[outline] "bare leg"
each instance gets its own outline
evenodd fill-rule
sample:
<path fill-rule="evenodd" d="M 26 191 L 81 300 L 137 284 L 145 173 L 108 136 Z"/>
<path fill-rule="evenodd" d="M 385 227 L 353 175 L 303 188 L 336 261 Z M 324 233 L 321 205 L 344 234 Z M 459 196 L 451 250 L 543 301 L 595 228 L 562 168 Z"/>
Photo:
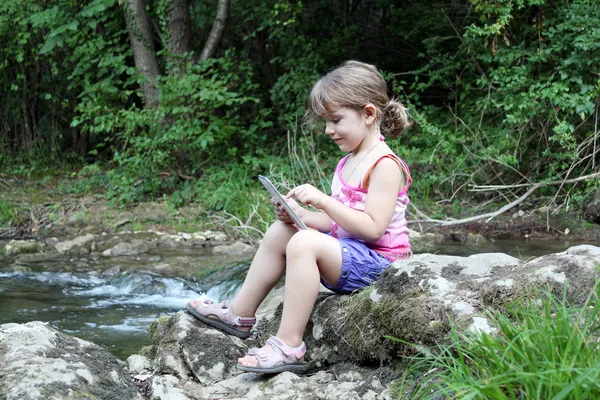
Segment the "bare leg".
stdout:
<path fill-rule="evenodd" d="M 249 317 L 255 315 L 256 310 L 270 291 L 282 277 L 285 270 L 286 254 L 286 248 L 290 240 L 298 231 L 295 226 L 277 221 L 267 229 L 261 244 L 254 257 L 241 289 L 232 303 L 233 310 L 238 316 Z M 192 307 L 197 307 L 199 301 L 196 300 L 191 302 Z"/>
<path fill-rule="evenodd" d="M 334 284 L 338 280 L 341 273 L 342 257 L 338 240 L 319 232 L 306 230 L 299 232 L 290 239 L 286 251 L 287 260 L 284 305 L 281 323 L 276 336 L 290 346 L 295 347 L 301 344 L 304 331 L 314 305 L 320 285 L 320 275 L 329 283 Z M 241 365 L 254 366 L 258 364 L 255 356 L 248 355 L 238 360 Z M 264 348 L 265 352 L 273 351 L 269 345 Z"/>
<path fill-rule="evenodd" d="M 233 302 L 233 308 L 235 313 L 241 316 L 253 316 L 257 309 L 264 299 L 272 289 L 279 281 L 285 272 L 286 254 L 286 248 L 290 239 L 299 231 L 295 226 L 276 221 L 267 231 L 257 252 L 254 257 L 242 287 Z"/>

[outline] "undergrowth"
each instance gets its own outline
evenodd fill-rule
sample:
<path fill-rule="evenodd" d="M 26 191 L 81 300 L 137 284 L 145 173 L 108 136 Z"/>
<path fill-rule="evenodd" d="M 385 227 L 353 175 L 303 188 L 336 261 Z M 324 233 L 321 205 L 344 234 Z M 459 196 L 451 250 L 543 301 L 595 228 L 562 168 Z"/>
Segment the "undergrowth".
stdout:
<path fill-rule="evenodd" d="M 576 307 L 567 302 L 566 293 L 558 299 L 548 292 L 535 299 L 523 300 L 509 307 L 505 313 L 490 312 L 488 316 L 497 332 L 490 334 L 459 333 L 455 328 L 452 332 L 452 344 L 439 347 L 434 355 L 415 357 L 398 389 L 399 398 L 422 399 L 491 399 L 495 400 L 540 399 L 591 399 L 600 397 L 600 358 L 599 354 L 600 306 L 598 299 L 598 283 L 584 305 Z"/>

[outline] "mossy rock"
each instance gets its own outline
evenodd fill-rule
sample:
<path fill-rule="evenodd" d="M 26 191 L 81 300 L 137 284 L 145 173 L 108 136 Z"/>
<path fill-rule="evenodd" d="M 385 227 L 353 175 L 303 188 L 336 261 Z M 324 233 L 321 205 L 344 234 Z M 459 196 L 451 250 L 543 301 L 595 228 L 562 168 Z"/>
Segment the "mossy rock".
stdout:
<path fill-rule="evenodd" d="M 43 245 L 35 240 L 12 240 L 4 247 L 4 255 L 11 257 L 16 256 L 20 254 L 37 253 L 42 249 Z"/>

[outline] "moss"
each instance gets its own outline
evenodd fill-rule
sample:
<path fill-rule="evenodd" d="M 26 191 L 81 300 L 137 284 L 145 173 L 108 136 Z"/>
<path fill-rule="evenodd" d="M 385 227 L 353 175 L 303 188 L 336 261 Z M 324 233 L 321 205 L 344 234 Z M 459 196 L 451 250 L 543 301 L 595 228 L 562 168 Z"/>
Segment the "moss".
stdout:
<path fill-rule="evenodd" d="M 150 339 L 152 344 L 148 346 L 142 347 L 143 355 L 152 359 L 156 357 L 157 347 L 163 343 L 165 337 L 169 337 L 166 334 L 173 325 L 171 316 L 165 315 L 161 315 L 158 319 L 151 323 L 148 329 L 150 333 Z"/>
<path fill-rule="evenodd" d="M 185 222 L 187 223 L 181 223 L 175 224 L 173 225 L 173 229 L 178 232 L 182 232 L 191 233 L 197 232 L 198 230 L 199 223 Z"/>
<path fill-rule="evenodd" d="M 259 387 L 261 392 L 266 392 L 269 390 L 273 390 L 274 388 L 274 384 L 273 380 L 269 379 L 261 383 Z"/>
<path fill-rule="evenodd" d="M 136 231 L 143 231 L 148 229 L 149 227 L 148 225 L 137 222 L 136 222 L 131 225 L 131 230 L 135 232 Z"/>
<path fill-rule="evenodd" d="M 413 347 L 404 343 L 433 344 L 445 341 L 450 331 L 449 312 L 448 307 L 439 300 L 426 295 L 416 283 L 414 278 L 409 278 L 407 274 L 394 269 L 387 271 L 378 282 L 362 291 L 348 296 L 333 296 L 320 304 L 313 318 L 315 325 L 319 325 L 323 332 L 323 340 L 335 347 L 335 353 L 326 361 L 332 364 L 343 361 L 377 365 L 390 362 L 400 356 L 414 353 Z M 370 297 L 376 289 L 379 300 L 373 301 Z M 395 337 L 401 341 L 391 340 Z"/>

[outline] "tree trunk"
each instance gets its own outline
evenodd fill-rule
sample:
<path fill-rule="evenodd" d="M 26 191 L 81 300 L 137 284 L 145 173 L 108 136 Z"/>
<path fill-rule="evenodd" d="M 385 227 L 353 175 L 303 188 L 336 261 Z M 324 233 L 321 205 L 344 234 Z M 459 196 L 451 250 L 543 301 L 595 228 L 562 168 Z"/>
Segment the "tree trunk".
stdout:
<path fill-rule="evenodd" d="M 170 54 L 176 56 L 181 56 L 191 50 L 191 34 L 189 8 L 190 6 L 190 0 L 173 0 L 170 5 L 167 27 L 169 36 L 168 41 L 168 49 Z"/>
<path fill-rule="evenodd" d="M 79 144 L 78 148 L 79 154 L 82 158 L 86 157 L 88 152 L 89 136 L 89 131 L 85 131 L 80 134 L 79 140 Z"/>
<path fill-rule="evenodd" d="M 126 22 L 133 51 L 136 66 L 141 74 L 145 77 L 145 81 L 142 85 L 145 106 L 153 108 L 158 104 L 158 92 L 155 79 L 159 74 L 159 70 L 151 34 L 150 23 L 145 10 L 144 0 L 123 0 Z"/>
<path fill-rule="evenodd" d="M 202 60 L 210 58 L 213 56 L 220 41 L 225 28 L 226 23 L 229 11 L 229 0 L 218 0 L 217 13 L 208 39 L 201 54 L 200 59 Z"/>
<path fill-rule="evenodd" d="M 24 63 L 20 63 L 19 66 L 21 73 L 23 76 L 23 86 L 21 94 L 21 110 L 23 119 L 22 122 L 22 145 L 25 150 L 29 150 L 31 149 L 34 137 L 33 127 L 33 123 L 29 109 L 29 105 L 27 102 L 29 95 L 27 76 L 27 71 L 25 70 Z"/>

